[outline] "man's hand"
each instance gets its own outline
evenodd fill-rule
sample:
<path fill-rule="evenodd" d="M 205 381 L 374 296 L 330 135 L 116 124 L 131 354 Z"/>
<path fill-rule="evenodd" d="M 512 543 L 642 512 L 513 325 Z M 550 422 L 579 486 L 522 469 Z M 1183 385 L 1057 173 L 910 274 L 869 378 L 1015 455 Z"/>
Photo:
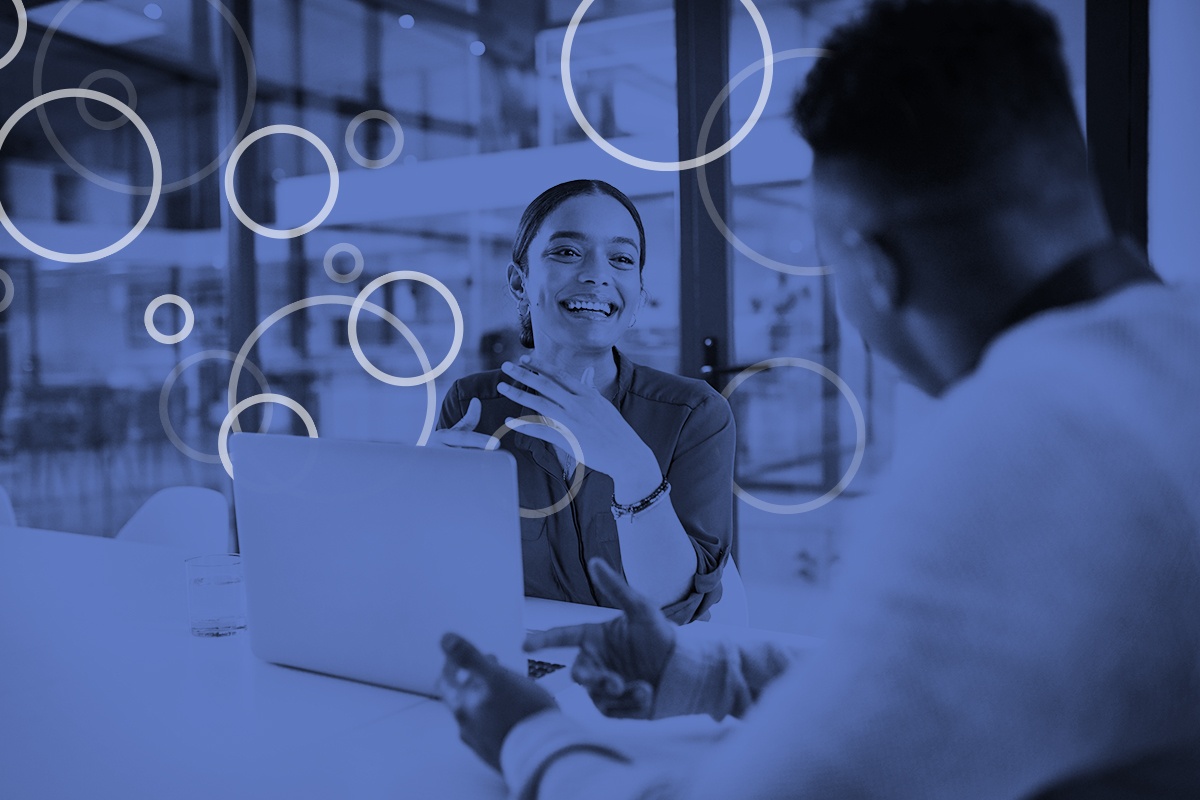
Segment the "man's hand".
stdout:
<path fill-rule="evenodd" d="M 447 657 L 440 681 L 442 700 L 453 713 L 459 725 L 461 739 L 488 764 L 499 771 L 501 748 L 508 733 L 515 725 L 531 715 L 558 707 L 552 696 L 527 677 L 519 675 L 500 666 L 493 657 L 484 655 L 468 641 L 453 633 L 446 633 L 440 644 Z"/>
<path fill-rule="evenodd" d="M 588 563 L 593 583 L 603 599 L 625 612 L 622 616 L 608 622 L 569 626 L 529 634 L 524 647 L 529 652 L 549 647 L 580 647 L 580 652 L 572 668 L 572 678 L 584 686 L 598 709 L 607 716 L 647 719 L 651 716 L 661 677 L 675 646 L 675 626 L 648 600 L 631 589 L 626 582 L 600 559 L 594 559 Z"/>
<path fill-rule="evenodd" d="M 492 450 L 498 447 L 499 441 L 488 434 L 476 432 L 475 428 L 479 423 L 481 415 L 481 404 L 478 398 L 471 398 L 464 416 L 453 427 L 432 431 L 426 446 L 437 447 L 453 447 Z"/>

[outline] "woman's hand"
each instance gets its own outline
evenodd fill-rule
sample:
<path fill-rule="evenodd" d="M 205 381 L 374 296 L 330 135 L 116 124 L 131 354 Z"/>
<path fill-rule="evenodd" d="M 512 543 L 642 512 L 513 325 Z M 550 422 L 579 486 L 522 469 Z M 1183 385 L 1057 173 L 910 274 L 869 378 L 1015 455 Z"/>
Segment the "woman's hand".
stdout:
<path fill-rule="evenodd" d="M 561 424 L 578 440 L 585 464 L 592 469 L 609 475 L 614 480 L 614 496 L 619 503 L 634 503 L 649 495 L 662 482 L 662 473 L 652 452 L 611 403 L 592 385 L 594 371 L 588 368 L 581 380 L 547 364 L 523 357 L 520 364 L 505 362 L 500 369 L 514 382 L 524 385 L 527 390 L 501 381 L 498 388 L 501 394 L 517 403 Z M 521 431 L 554 445 L 562 439 L 549 425 L 525 425 Z"/>
<path fill-rule="evenodd" d="M 432 431 L 426 446 L 435 447 L 451 447 L 493 450 L 499 446 L 498 440 L 487 434 L 476 432 L 475 428 L 479 422 L 481 414 L 481 404 L 478 398 L 472 398 L 463 417 L 453 427 Z"/>

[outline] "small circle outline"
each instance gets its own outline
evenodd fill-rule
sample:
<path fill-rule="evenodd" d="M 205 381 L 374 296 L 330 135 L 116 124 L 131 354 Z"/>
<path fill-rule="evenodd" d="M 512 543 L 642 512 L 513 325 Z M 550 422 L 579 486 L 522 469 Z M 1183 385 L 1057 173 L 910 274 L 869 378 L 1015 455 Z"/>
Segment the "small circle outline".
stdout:
<path fill-rule="evenodd" d="M 396 386 L 416 386 L 434 380 L 445 372 L 453 363 L 461 349 L 465 330 L 463 315 L 457 300 L 447 286 L 428 274 L 410 270 L 399 270 L 379 276 L 366 285 L 354 299 L 348 320 L 348 338 L 351 349 L 356 359 L 367 373 L 384 383 Z M 418 376 L 412 377 L 394 376 L 379 369 L 365 356 L 358 339 L 357 326 L 360 313 L 366 298 L 383 285 L 400 280 L 413 280 L 429 286 L 442 295 L 450 307 L 454 324 L 454 333 L 450 348 L 445 358 L 435 367 Z"/>
<path fill-rule="evenodd" d="M 152 190 L 145 210 L 132 229 L 116 242 L 98 250 L 80 254 L 62 253 L 42 246 L 29 239 L 14 224 L 0 202 L 0 223 L 15 239 L 32 252 L 45 258 L 64 263 L 84 263 L 101 259 L 120 251 L 135 239 L 145 229 L 154 213 L 161 195 L 162 183 L 162 166 L 160 152 L 150 130 L 133 109 L 113 97 L 92 90 L 67 88 L 53 91 L 38 96 L 28 101 L 16 110 L 0 128 L 0 149 L 17 122 L 30 111 L 55 100 L 74 98 L 90 99 L 103 103 L 128 116 L 147 143 L 151 160 L 152 172 Z"/>
<path fill-rule="evenodd" d="M 360 249 L 352 244 L 343 242 L 333 245 L 327 250 L 323 260 L 323 267 L 328 277 L 338 283 L 350 283 L 357 279 L 363 272 L 365 264 L 363 255 Z M 335 256 L 342 253 L 350 254 L 354 261 L 354 268 L 348 273 L 339 273 L 334 269 L 333 260 Z"/>
<path fill-rule="evenodd" d="M 759 510 L 782 515 L 804 513 L 820 508 L 838 497 L 847 487 L 856 474 L 863 459 L 866 443 L 866 424 L 862 408 L 850 387 L 837 373 L 818 363 L 807 359 L 792 357 L 778 357 L 761 361 L 742 370 L 720 392 L 727 400 L 742 382 L 753 375 L 780 366 L 798 367 L 814 372 L 834 384 L 849 404 L 855 421 L 856 429 L 855 452 L 849 467 L 835 486 L 818 498 L 798 504 L 777 504 L 761 500 L 743 489 L 733 480 L 733 491 L 740 499 Z"/>
<path fill-rule="evenodd" d="M 575 36 L 583 17 L 595 0 L 582 0 L 571 19 L 566 30 L 560 60 L 560 73 L 566 101 L 574 119 L 590 140 L 611 156 L 631 166 L 651 171 L 671 171 L 682 172 L 711 162 L 726 155 L 744 139 L 758 122 L 768 101 L 774 78 L 774 65 L 770 59 L 772 48 L 769 31 L 759 11 L 752 0 L 739 0 L 750 14 L 762 43 L 765 63 L 763 84 L 756 102 L 747 120 L 729 140 L 711 152 L 688 160 L 671 162 L 642 159 L 628 154 L 613 145 L 598 133 L 584 115 L 575 95 L 570 72 L 570 58 Z"/>
<path fill-rule="evenodd" d="M 89 74 L 80 84 L 79 88 L 88 89 L 94 82 L 103 78 L 110 78 L 120 83 L 127 93 L 127 105 L 131 108 L 136 110 L 137 102 L 137 95 L 135 86 L 125 74 L 113 69 L 100 69 Z M 127 123 L 128 119 L 122 116 L 110 121 L 99 120 L 88 111 L 84 99 L 76 98 L 76 104 L 80 115 L 88 125 L 96 129 L 104 131 L 114 130 L 121 127 Z"/>
<path fill-rule="evenodd" d="M 340 187 L 340 177 L 335 158 L 329 148 L 317 135 L 306 129 L 295 125 L 279 123 L 265 126 L 249 134 L 237 144 L 226 165 L 224 181 L 226 200 L 234 214 L 248 229 L 260 235 L 275 239 L 290 239 L 306 234 L 323 223 L 335 205 Z M 238 201 L 234 188 L 234 178 L 236 167 L 242 156 L 251 145 L 267 136 L 276 134 L 290 134 L 303 139 L 316 147 L 326 163 L 330 178 L 330 186 L 324 205 L 312 219 L 302 225 L 288 229 L 274 229 L 265 227 L 248 216 Z"/>
<path fill-rule="evenodd" d="M 14 299 L 15 295 L 15 288 L 11 277 L 7 271 L 0 269 L 0 284 L 2 284 L 5 290 L 5 294 L 2 300 L 0 300 L 0 314 L 10 306 Z"/>
<path fill-rule="evenodd" d="M 172 345 L 184 341 L 193 330 L 195 320 L 194 311 L 186 299 L 178 295 L 168 293 L 156 297 L 148 304 L 144 314 L 144 321 L 148 334 L 156 341 L 163 344 Z M 156 310 L 166 304 L 176 305 L 184 312 L 184 324 L 180 331 L 175 334 L 163 334 L 154 326 L 153 317 Z"/>
<path fill-rule="evenodd" d="M 369 110 L 360 113 L 351 120 L 347 127 L 345 134 L 345 145 L 349 155 L 358 164 L 369 169 L 381 169 L 395 162 L 400 156 L 405 143 L 404 131 L 396 117 L 386 111 L 380 110 Z M 381 159 L 369 159 L 361 154 L 354 142 L 354 136 L 358 129 L 367 119 L 373 119 L 384 122 L 392 130 L 395 140 L 391 151 Z"/>

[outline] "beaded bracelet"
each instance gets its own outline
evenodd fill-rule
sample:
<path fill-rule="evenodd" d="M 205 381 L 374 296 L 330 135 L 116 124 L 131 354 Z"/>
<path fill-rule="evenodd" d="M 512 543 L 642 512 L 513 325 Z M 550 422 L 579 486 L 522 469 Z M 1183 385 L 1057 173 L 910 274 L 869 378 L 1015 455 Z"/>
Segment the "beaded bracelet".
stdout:
<path fill-rule="evenodd" d="M 664 478 L 657 488 L 646 497 L 638 502 L 627 505 L 618 503 L 614 497 L 611 504 L 612 513 L 615 520 L 619 520 L 624 517 L 630 517 L 631 521 L 638 514 L 647 510 L 669 494 L 671 488 L 669 482 Z"/>

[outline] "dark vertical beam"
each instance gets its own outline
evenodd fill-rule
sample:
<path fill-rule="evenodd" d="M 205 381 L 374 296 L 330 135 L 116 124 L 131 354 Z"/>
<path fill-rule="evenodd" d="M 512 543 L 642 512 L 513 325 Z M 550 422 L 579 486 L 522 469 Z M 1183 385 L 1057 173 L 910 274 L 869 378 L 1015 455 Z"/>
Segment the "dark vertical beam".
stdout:
<path fill-rule="evenodd" d="M 733 359 L 732 292 L 730 250 L 729 244 L 707 216 L 694 171 L 679 172 L 680 256 L 680 373 L 692 377 L 707 377 L 718 390 L 723 384 L 723 371 Z M 679 160 L 697 157 L 696 149 L 704 119 L 711 104 L 729 82 L 729 54 L 731 34 L 731 0 L 674 0 L 675 17 Z M 714 206 L 723 219 L 729 219 L 731 188 L 729 156 L 705 165 L 705 176 Z M 708 151 L 730 138 L 729 104 L 725 103 L 716 116 L 708 133 Z M 736 562 L 738 555 L 737 503 L 733 508 L 733 536 L 730 553 Z"/>
<path fill-rule="evenodd" d="M 227 258 L 225 292 L 228 349 L 237 353 L 257 324 L 257 266 L 255 250 L 255 235 L 234 216 L 224 195 L 224 168 L 219 171 L 222 196 L 221 225 L 226 245 Z M 213 26 L 219 82 L 217 110 L 218 141 L 227 142 L 235 139 L 237 123 L 245 106 L 247 87 L 247 68 L 236 38 L 223 19 Z M 234 178 L 234 190 L 241 205 L 252 219 L 263 220 L 262 185 L 258 153 L 262 148 L 252 147 L 240 158 Z M 252 16 L 252 0 L 226 0 L 226 6 L 242 28 L 249 40 L 253 43 Z M 240 415 L 240 425 L 245 430 L 257 429 L 261 415 L 261 407 L 255 406 Z M 238 401 L 259 391 L 253 381 L 244 380 L 239 383 L 237 397 Z M 263 367 L 255 348 L 250 354 L 250 360 Z"/>
<path fill-rule="evenodd" d="M 1088 151 L 1093 174 L 1101 189 L 1110 221 L 1115 231 L 1133 238 L 1145 251 L 1147 241 L 1149 27 L 1147 0 L 1086 0 L 1086 103 Z"/>
<path fill-rule="evenodd" d="M 288 304 L 308 297 L 308 266 L 304 236 L 288 239 Z M 291 79 L 295 87 L 303 87 L 304 39 L 304 20 L 301 0 L 291 0 L 287 7 L 288 26 L 292 42 Z M 301 309 L 288 316 L 289 343 L 301 359 L 306 359 L 309 354 L 308 342 L 309 318 L 308 309 Z M 294 103 L 295 124 L 304 126 L 305 94 L 298 91 L 293 95 Z M 293 149 L 295 174 L 300 175 L 304 173 L 302 149 L 297 147 Z"/>
<path fill-rule="evenodd" d="M 730 247 L 705 212 L 694 170 L 679 173 L 680 253 L 680 372 L 689 377 L 716 377 L 717 373 L 702 370 L 706 357 L 705 339 L 713 340 L 707 353 L 714 371 L 729 365 L 733 353 L 732 328 L 729 299 L 731 292 Z M 680 161 L 695 157 L 701 126 L 712 102 L 729 81 L 728 57 L 731 25 L 731 0 L 675 0 L 675 14 L 679 149 Z M 705 166 L 706 178 L 715 208 L 727 220 L 731 190 L 729 160 L 727 156 Z M 730 134 L 728 102 L 717 115 L 708 134 L 708 151 L 726 141 Z"/>
<path fill-rule="evenodd" d="M 842 401 L 840 390 L 831 380 L 821 380 L 822 463 L 822 492 L 829 492 L 842 477 L 840 409 Z M 821 362 L 825 368 L 836 374 L 840 374 L 840 349 L 841 343 L 839 322 L 836 309 L 832 278 L 829 274 L 820 277 L 822 320 L 822 335 Z"/>

